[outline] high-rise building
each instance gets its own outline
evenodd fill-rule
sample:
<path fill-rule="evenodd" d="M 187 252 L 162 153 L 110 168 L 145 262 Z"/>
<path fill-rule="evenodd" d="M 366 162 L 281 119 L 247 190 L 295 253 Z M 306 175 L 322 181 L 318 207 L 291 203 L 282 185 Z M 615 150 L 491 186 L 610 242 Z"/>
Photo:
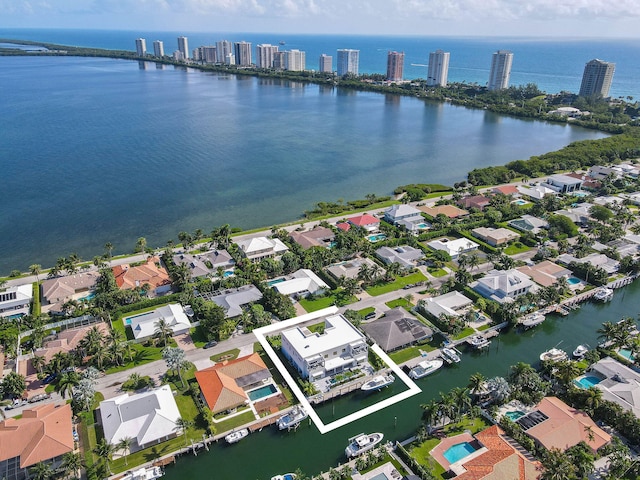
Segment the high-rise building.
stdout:
<path fill-rule="evenodd" d="M 159 57 L 163 57 L 164 55 L 164 48 L 163 41 L 161 41 L 157 40 L 153 42 L 154 56 Z"/>
<path fill-rule="evenodd" d="M 216 63 L 227 63 L 228 55 L 233 53 L 233 45 L 231 41 L 224 40 L 216 42 Z"/>
<path fill-rule="evenodd" d="M 387 81 L 397 82 L 402 81 L 403 77 L 404 56 L 404 52 L 388 51 L 387 68 Z"/>
<path fill-rule="evenodd" d="M 139 38 L 135 40 L 136 48 L 136 54 L 141 57 L 146 55 L 146 40 L 143 38 Z"/>
<path fill-rule="evenodd" d="M 427 86 L 440 86 L 447 87 L 449 62 L 450 58 L 450 53 L 442 50 L 438 50 L 429 53 L 429 58 L 427 82 Z"/>
<path fill-rule="evenodd" d="M 227 65 L 236 65 L 236 59 L 234 54 L 232 53 L 228 53 L 225 58 L 223 62 Z"/>
<path fill-rule="evenodd" d="M 202 49 L 202 56 L 205 63 L 216 63 L 217 54 L 216 50 L 217 50 L 215 46 L 203 46 Z"/>
<path fill-rule="evenodd" d="M 343 76 L 349 74 L 358 75 L 359 61 L 359 50 L 347 49 L 337 49 L 337 76 Z"/>
<path fill-rule="evenodd" d="M 188 60 L 189 58 L 189 54 L 188 41 L 187 37 L 181 36 L 177 38 L 178 44 L 178 51 L 182 54 L 183 60 Z"/>
<path fill-rule="evenodd" d="M 268 69 L 273 68 L 273 61 L 275 52 L 277 52 L 279 47 L 274 45 L 266 44 L 261 44 L 256 46 L 256 66 L 259 68 L 263 68 Z"/>
<path fill-rule="evenodd" d="M 491 91 L 508 88 L 513 57 L 513 52 L 506 50 L 499 50 L 493 54 L 491 67 L 488 85 L 488 89 Z"/>
<path fill-rule="evenodd" d="M 288 51 L 285 57 L 285 69 L 291 71 L 305 71 L 305 64 L 306 52 L 295 49 L 291 49 L 293 50 Z"/>
<path fill-rule="evenodd" d="M 242 66 L 248 66 L 252 65 L 252 44 L 249 42 L 242 41 L 240 42 L 234 42 L 234 52 L 237 65 Z"/>
<path fill-rule="evenodd" d="M 332 66 L 332 56 L 329 56 L 325 54 L 321 54 L 319 58 L 319 72 L 326 73 L 330 73 L 333 71 Z"/>
<path fill-rule="evenodd" d="M 287 60 L 287 56 L 288 52 L 282 51 L 278 51 L 274 53 L 273 64 L 273 68 L 279 70 L 284 70 L 286 67 Z"/>
<path fill-rule="evenodd" d="M 608 97 L 615 69 L 615 63 L 606 62 L 598 59 L 594 59 L 585 64 L 579 95 L 582 96 L 601 95 L 604 97 Z"/>

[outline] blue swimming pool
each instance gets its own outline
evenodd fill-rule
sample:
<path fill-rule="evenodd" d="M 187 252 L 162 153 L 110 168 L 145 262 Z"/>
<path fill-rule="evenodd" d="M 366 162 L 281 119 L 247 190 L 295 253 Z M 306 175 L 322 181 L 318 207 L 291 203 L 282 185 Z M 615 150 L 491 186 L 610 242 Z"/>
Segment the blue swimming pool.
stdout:
<path fill-rule="evenodd" d="M 226 278 L 230 276 L 234 275 L 234 271 L 232 270 L 227 270 L 223 272 L 223 277 Z"/>
<path fill-rule="evenodd" d="M 123 319 L 125 325 L 129 326 L 130 324 L 131 326 L 131 320 L 134 318 L 136 318 L 149 315 L 149 314 L 153 312 L 147 312 L 136 315 L 131 316 Z"/>
<path fill-rule="evenodd" d="M 428 225 L 425 223 L 420 223 L 415 226 L 420 229 L 424 229 L 428 228 Z"/>
<path fill-rule="evenodd" d="M 571 276 L 567 278 L 567 282 L 571 285 L 575 285 L 580 283 L 581 281 L 581 280 L 575 277 Z"/>
<path fill-rule="evenodd" d="M 366 236 L 367 240 L 373 243 L 384 240 L 388 237 L 384 234 L 373 234 Z"/>
<path fill-rule="evenodd" d="M 618 354 L 634 363 L 635 359 L 635 358 L 632 353 L 631 350 L 625 348 L 621 348 L 618 350 Z"/>
<path fill-rule="evenodd" d="M 522 199 L 518 199 L 512 202 L 512 203 L 516 205 L 524 205 L 528 203 L 528 202 Z"/>
<path fill-rule="evenodd" d="M 526 415 L 526 413 L 520 410 L 516 410 L 512 411 L 507 411 L 504 415 L 512 421 L 515 421 L 522 417 Z"/>
<path fill-rule="evenodd" d="M 286 280 L 283 278 L 279 278 L 267 282 L 268 285 L 271 286 L 275 285 L 276 284 L 284 282 Z"/>
<path fill-rule="evenodd" d="M 575 380 L 576 385 L 584 389 L 588 389 L 593 387 L 602 381 L 600 378 L 593 376 L 586 376 Z"/>
<path fill-rule="evenodd" d="M 247 393 L 251 401 L 255 401 L 278 392 L 277 388 L 272 384 L 270 384 L 248 392 Z"/>
<path fill-rule="evenodd" d="M 450 447 L 442 454 L 449 463 L 455 463 L 476 451 L 476 449 L 468 442 L 462 442 L 464 443 L 457 444 Z"/>
<path fill-rule="evenodd" d="M 95 296 L 95 292 L 91 292 L 85 296 L 79 298 L 78 300 L 80 301 L 87 300 L 87 301 L 93 299 Z"/>

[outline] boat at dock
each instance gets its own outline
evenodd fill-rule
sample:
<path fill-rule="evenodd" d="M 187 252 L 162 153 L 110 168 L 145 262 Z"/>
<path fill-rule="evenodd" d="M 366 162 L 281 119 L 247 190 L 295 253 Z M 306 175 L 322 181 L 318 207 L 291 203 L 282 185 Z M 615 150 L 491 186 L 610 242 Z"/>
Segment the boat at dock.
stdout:
<path fill-rule="evenodd" d="M 520 325 L 525 329 L 528 329 L 536 326 L 544 322 L 546 318 L 542 313 L 537 312 L 526 316 L 520 321 Z"/>
<path fill-rule="evenodd" d="M 610 301 L 613 297 L 614 292 L 611 288 L 602 287 L 601 288 L 597 290 L 595 294 L 593 295 L 593 299 L 600 302 L 606 302 Z"/>
<path fill-rule="evenodd" d="M 491 342 L 484 336 L 480 334 L 476 334 L 467 339 L 467 343 L 471 346 L 476 349 L 481 349 L 489 346 Z"/>
<path fill-rule="evenodd" d="M 296 404 L 289 412 L 282 416 L 277 419 L 276 423 L 280 431 L 281 430 L 288 429 L 297 427 L 301 421 L 307 418 L 308 414 L 302 406 Z"/>
<path fill-rule="evenodd" d="M 230 444 L 238 442 L 244 438 L 249 435 L 249 430 L 246 428 L 236 431 L 230 433 L 224 437 L 225 441 Z"/>
<path fill-rule="evenodd" d="M 560 349 L 554 347 L 540 354 L 540 361 L 554 362 L 563 361 L 568 359 L 568 356 L 566 352 Z"/>
<path fill-rule="evenodd" d="M 436 371 L 443 366 L 444 362 L 441 358 L 428 361 L 423 361 L 419 363 L 413 368 L 410 370 L 409 375 L 412 379 L 419 379 L 431 374 Z"/>
<path fill-rule="evenodd" d="M 350 458 L 360 455 L 372 449 L 381 442 L 384 436 L 382 433 L 378 433 L 364 434 L 362 433 L 349 439 L 349 443 L 345 450 L 345 455 Z"/>
<path fill-rule="evenodd" d="M 163 476 L 164 472 L 161 467 L 157 466 L 151 466 L 153 467 L 142 468 L 135 470 L 127 472 L 122 478 L 122 480 L 151 480 L 159 478 Z"/>
<path fill-rule="evenodd" d="M 374 377 L 370 380 L 364 383 L 361 388 L 362 391 L 376 391 L 381 389 L 389 385 L 395 381 L 395 377 L 391 374 L 385 375 L 378 375 Z"/>
<path fill-rule="evenodd" d="M 446 348 L 442 348 L 441 353 L 444 360 L 448 363 L 458 363 L 461 361 L 460 357 L 456 351 L 452 348 L 444 347 Z"/>
<path fill-rule="evenodd" d="M 294 480 L 298 477 L 293 473 L 285 473 L 287 474 L 278 475 L 271 477 L 271 480 Z"/>
<path fill-rule="evenodd" d="M 589 350 L 588 346 L 584 345 L 579 345 L 572 353 L 573 357 L 577 359 L 582 359 L 588 351 Z"/>

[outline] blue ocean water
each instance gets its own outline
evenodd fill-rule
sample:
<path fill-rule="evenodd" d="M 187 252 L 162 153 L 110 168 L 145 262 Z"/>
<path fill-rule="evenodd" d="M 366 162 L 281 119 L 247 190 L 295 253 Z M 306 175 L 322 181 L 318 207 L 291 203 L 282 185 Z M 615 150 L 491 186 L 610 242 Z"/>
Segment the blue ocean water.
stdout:
<path fill-rule="evenodd" d="M 95 58 L 28 57 L 0 57 L 0 170 L 0 201 L 5 207 L 0 223 L 0 273 L 34 264 L 51 265 L 57 257 L 76 252 L 86 259 L 101 253 L 106 241 L 115 244 L 114 253 L 131 251 L 137 238 L 144 235 L 151 246 L 160 246 L 181 231 L 209 230 L 222 223 L 249 229 L 292 220 L 319 201 L 362 198 L 368 193 L 387 194 L 398 185 L 414 182 L 452 183 L 464 179 L 467 172 L 476 167 L 499 164 L 560 148 L 573 141 L 603 136 L 598 132 L 561 125 L 503 117 L 487 112 L 409 98 L 267 79 L 210 74 L 179 67 L 157 68 L 154 63 Z M 89 44 L 100 36 L 96 33 L 73 42 L 64 31 L 57 36 L 44 32 L 41 37 L 29 34 L 23 37 L 58 43 Z M 118 32 L 105 35 L 98 47 L 123 48 L 115 41 L 131 35 Z M 0 37 L 16 37 L 15 32 L 2 31 Z"/>
<path fill-rule="evenodd" d="M 445 37 L 320 35 L 278 35 L 270 33 L 187 32 L 33 29 L 0 29 L 0 37 L 41 41 L 71 45 L 135 51 L 135 38 L 146 38 L 148 49 L 152 51 L 152 41 L 162 39 L 167 55 L 177 49 L 177 36 L 184 35 L 188 37 L 190 49 L 203 45 L 214 45 L 217 40 L 248 41 L 256 45 L 264 42 L 278 45 L 281 40 L 286 43 L 281 49 L 297 48 L 306 52 L 306 69 L 317 69 L 319 54 L 333 55 L 335 68 L 336 50 L 340 48 L 360 49 L 360 73 L 384 73 L 386 69 L 387 51 L 392 50 L 405 51 L 405 79 L 426 78 L 429 52 L 439 49 L 451 52 L 449 81 L 462 81 L 487 85 L 492 53 L 499 49 L 508 49 L 514 52 L 511 85 L 535 83 L 544 91 L 551 93 L 563 91 L 578 92 L 585 63 L 594 58 L 616 63 L 616 69 L 610 95 L 616 96 L 640 98 L 640 43 L 635 39 L 590 39 L 495 37 L 467 37 L 463 38 Z"/>

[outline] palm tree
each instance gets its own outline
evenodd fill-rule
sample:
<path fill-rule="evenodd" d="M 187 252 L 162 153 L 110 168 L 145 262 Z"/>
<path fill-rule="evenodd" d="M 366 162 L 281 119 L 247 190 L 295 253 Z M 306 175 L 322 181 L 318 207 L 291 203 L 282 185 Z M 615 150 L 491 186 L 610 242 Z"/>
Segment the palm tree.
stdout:
<path fill-rule="evenodd" d="M 124 337 L 121 331 L 112 328 L 106 338 L 108 355 L 112 362 L 113 362 L 117 365 L 120 365 L 120 361 L 123 360 L 123 356 L 125 348 L 125 344 Z"/>
<path fill-rule="evenodd" d="M 481 373 L 477 372 L 470 376 L 469 381 L 467 387 L 470 391 L 470 393 L 478 397 L 482 395 L 487 392 L 486 382 L 486 378 Z"/>
<path fill-rule="evenodd" d="M 456 420 L 460 419 L 463 413 L 470 405 L 469 389 L 460 387 L 456 387 L 452 389 L 451 394 L 455 407 Z"/>
<path fill-rule="evenodd" d="M 97 352 L 101 350 L 103 346 L 104 336 L 101 330 L 96 326 L 91 327 L 84 337 L 80 342 L 80 347 L 84 350 L 86 355 L 93 355 Z"/>
<path fill-rule="evenodd" d="M 561 384 L 565 388 L 570 385 L 574 378 L 576 378 L 580 373 L 580 369 L 575 362 L 567 360 L 566 361 L 556 362 L 554 366 L 553 372 L 553 376 L 558 379 Z"/>
<path fill-rule="evenodd" d="M 182 386 L 184 387 L 184 382 L 181 374 L 181 370 L 185 368 L 189 364 L 186 359 L 184 350 L 178 348 L 174 348 L 168 347 L 162 350 L 162 355 L 169 369 L 174 371 L 178 373 L 180 380 Z"/>
<path fill-rule="evenodd" d="M 117 445 L 117 450 L 120 450 L 125 452 L 124 459 L 125 457 L 125 465 L 128 465 L 127 458 L 128 454 L 130 454 L 130 448 L 133 442 L 133 438 L 129 437 L 123 437 L 119 442 Z"/>
<path fill-rule="evenodd" d="M 111 471 L 109 461 L 110 461 L 115 450 L 115 447 L 104 438 L 103 437 L 93 450 L 96 455 L 104 460 L 108 472 L 111 476 Z"/>
<path fill-rule="evenodd" d="M 552 448 L 546 452 L 546 455 L 544 455 L 542 463 L 544 468 L 544 472 L 540 478 L 543 480 L 567 480 L 575 478 L 576 468 L 572 462 L 568 455 L 556 448 Z"/>
<path fill-rule="evenodd" d="M 31 363 L 33 367 L 38 373 L 42 373 L 44 367 L 46 363 L 45 358 L 44 356 L 34 355 L 31 359 Z"/>
<path fill-rule="evenodd" d="M 603 397 L 603 391 L 597 388 L 591 387 L 584 392 L 584 400 L 585 410 L 593 416 L 595 412 L 599 407 Z"/>
<path fill-rule="evenodd" d="M 421 404 L 420 407 L 423 410 L 422 415 L 422 419 L 425 423 L 427 427 L 428 434 L 430 434 L 434 424 L 439 420 L 440 406 L 438 402 L 431 400 L 430 402 L 425 404 Z"/>
<path fill-rule="evenodd" d="M 110 262 L 112 257 L 112 252 L 114 247 L 112 243 L 111 242 L 107 242 L 104 247 L 105 253 L 105 257 L 110 266 Z"/>
<path fill-rule="evenodd" d="M 39 284 L 39 274 L 41 273 L 42 269 L 41 265 L 39 264 L 32 264 L 31 266 L 30 264 L 29 270 L 31 274 L 36 276 L 37 283 Z"/>
<path fill-rule="evenodd" d="M 54 471 L 52 468 L 50 463 L 40 462 L 30 468 L 30 474 L 34 480 L 48 480 L 54 476 Z"/>
<path fill-rule="evenodd" d="M 183 433 L 185 440 L 185 446 L 187 443 L 187 430 L 193 426 L 194 422 L 190 420 L 180 417 L 175 420 L 175 425 L 174 430 L 178 431 L 177 432 L 181 431 Z"/>
<path fill-rule="evenodd" d="M 79 453 L 71 452 L 66 452 L 62 457 L 61 469 L 64 473 L 64 477 L 75 477 L 79 478 L 78 472 L 82 467 L 82 458 Z"/>
<path fill-rule="evenodd" d="M 71 397 L 74 389 L 79 383 L 81 379 L 79 374 L 73 370 L 69 372 L 64 372 L 59 378 L 55 388 L 58 393 L 60 393 L 63 398 L 67 398 L 67 393 Z"/>
<path fill-rule="evenodd" d="M 164 317 L 160 317 L 154 324 L 155 331 L 154 332 L 154 338 L 158 339 L 158 341 L 162 343 L 163 346 L 166 346 L 169 338 L 173 337 L 173 331 L 171 327 Z"/>

